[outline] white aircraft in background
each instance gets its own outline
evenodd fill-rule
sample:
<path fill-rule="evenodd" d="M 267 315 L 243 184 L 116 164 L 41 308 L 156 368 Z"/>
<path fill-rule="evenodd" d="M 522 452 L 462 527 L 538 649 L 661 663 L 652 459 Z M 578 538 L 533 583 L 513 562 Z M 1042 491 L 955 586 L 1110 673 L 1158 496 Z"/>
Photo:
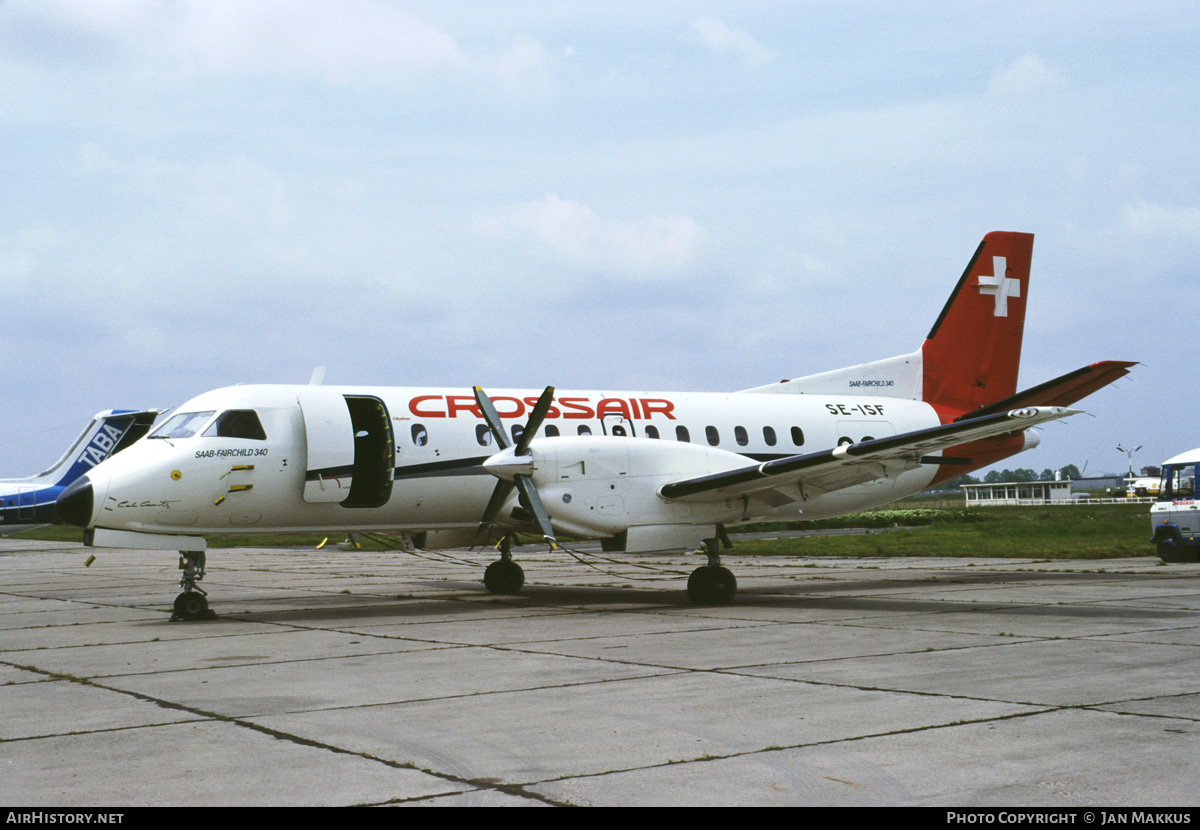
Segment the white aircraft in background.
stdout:
<path fill-rule="evenodd" d="M 688 595 L 699 603 L 729 603 L 737 582 L 718 557 L 728 527 L 751 522 L 836 516 L 890 502 L 1037 445 L 1035 426 L 1076 412 L 1063 408 L 1128 373 L 1131 362 L 1102 361 L 1018 393 L 1017 381 L 1033 235 L 998 232 L 985 236 L 921 348 L 909 354 L 733 393 L 494 390 L 490 396 L 481 389 L 251 385 L 218 389 L 193 398 L 138 445 L 98 466 L 62 493 L 57 504 L 62 520 L 85 528 L 89 545 L 181 551 L 184 574 L 174 612 L 183 619 L 210 615 L 203 590 L 205 535 L 276 532 L 378 531 L 408 533 L 422 548 L 462 546 L 503 534 L 501 559 L 486 568 L 484 583 L 494 593 L 515 593 L 525 580 L 506 543 L 513 531 L 535 531 L 553 545 L 558 533 L 603 540 L 604 549 L 636 552 L 705 546 L 709 560 L 689 578 Z"/>
<path fill-rule="evenodd" d="M 20 479 L 0 480 L 0 536 L 57 522 L 55 504 L 58 497 L 67 486 L 112 454 L 122 451 L 147 433 L 158 415 L 158 411 L 108 410 L 97 414 L 59 461 L 47 470 L 35 476 Z"/>

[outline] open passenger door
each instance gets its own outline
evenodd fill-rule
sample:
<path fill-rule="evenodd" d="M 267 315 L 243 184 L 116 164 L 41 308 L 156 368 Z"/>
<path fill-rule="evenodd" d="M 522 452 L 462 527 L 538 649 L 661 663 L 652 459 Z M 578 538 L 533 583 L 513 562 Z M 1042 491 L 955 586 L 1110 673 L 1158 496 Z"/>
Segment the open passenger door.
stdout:
<path fill-rule="evenodd" d="M 346 507 L 380 507 L 388 502 L 394 478 L 395 445 L 388 409 L 381 399 L 373 396 L 343 395 L 328 389 L 315 388 L 302 391 L 298 396 L 305 426 L 307 454 L 304 500 L 311 503 L 340 503 Z"/>

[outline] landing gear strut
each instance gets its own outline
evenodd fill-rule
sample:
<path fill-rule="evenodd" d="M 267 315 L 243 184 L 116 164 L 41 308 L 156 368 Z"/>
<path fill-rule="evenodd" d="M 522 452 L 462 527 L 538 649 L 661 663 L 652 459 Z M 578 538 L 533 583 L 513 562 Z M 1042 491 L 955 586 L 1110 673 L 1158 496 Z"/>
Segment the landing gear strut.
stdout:
<path fill-rule="evenodd" d="M 511 549 L 511 538 L 506 534 L 501 541 L 501 559 L 492 563 L 486 568 L 484 576 L 484 585 L 490 593 L 509 595 L 518 593 L 523 586 L 525 578 L 523 570 L 519 564 L 512 560 Z"/>
<path fill-rule="evenodd" d="M 737 590 L 737 583 L 733 573 L 721 565 L 719 551 L 722 539 L 719 537 L 705 540 L 704 544 L 709 564 L 695 569 L 689 577 L 687 591 L 689 597 L 693 603 L 703 605 L 724 605 L 731 602 Z"/>
<path fill-rule="evenodd" d="M 172 621 L 187 620 L 213 619 L 217 616 L 209 609 L 206 593 L 195 584 L 204 578 L 206 557 L 205 551 L 181 551 L 179 566 L 183 573 L 180 583 L 183 592 L 176 597 L 173 607 Z"/>

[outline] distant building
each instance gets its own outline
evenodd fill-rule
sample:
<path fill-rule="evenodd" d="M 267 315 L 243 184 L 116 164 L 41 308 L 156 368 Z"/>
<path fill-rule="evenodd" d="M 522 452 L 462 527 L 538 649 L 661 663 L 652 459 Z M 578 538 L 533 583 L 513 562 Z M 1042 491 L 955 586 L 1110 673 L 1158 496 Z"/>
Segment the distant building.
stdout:
<path fill-rule="evenodd" d="M 1071 481 L 1048 481 L 986 483 L 962 485 L 968 507 L 977 506 L 994 506 L 1017 505 L 1048 504 L 1060 502 L 1071 502 Z"/>
<path fill-rule="evenodd" d="M 1113 474 L 1078 478 L 1074 480 L 1073 484 L 1076 489 L 1083 490 L 1125 490 L 1127 476 L 1123 474 Z"/>

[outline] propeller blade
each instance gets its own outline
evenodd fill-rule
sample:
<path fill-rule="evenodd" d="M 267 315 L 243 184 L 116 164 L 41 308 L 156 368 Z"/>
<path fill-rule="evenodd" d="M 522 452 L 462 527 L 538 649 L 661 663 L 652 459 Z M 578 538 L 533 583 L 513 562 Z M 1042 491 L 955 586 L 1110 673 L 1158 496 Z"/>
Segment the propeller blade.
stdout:
<path fill-rule="evenodd" d="M 528 475 L 516 475 L 515 483 L 527 501 L 535 517 L 543 536 L 553 547 L 557 547 L 556 539 L 547 513 L 539 497 L 536 487 Z"/>
<path fill-rule="evenodd" d="M 526 454 L 530 443 L 535 436 L 552 404 L 555 390 L 553 386 L 547 386 L 537 402 L 516 444 L 515 455 L 520 456 Z"/>
<path fill-rule="evenodd" d="M 548 514 L 541 501 L 535 484 L 529 475 L 516 473 L 510 482 L 506 477 L 499 480 L 485 509 L 479 528 L 480 535 L 488 530 L 510 495 L 514 486 L 520 490 L 523 503 L 529 507 L 545 540 L 556 548 L 557 544 Z M 548 385 L 535 405 L 513 451 L 514 456 L 529 456 L 529 446 L 551 407 L 555 389 Z M 481 413 L 501 450 L 507 450 L 511 445 L 504 431 L 502 422 L 492 402 L 480 386 L 474 386 L 473 392 Z M 494 468 L 493 473 L 500 475 Z M 506 471 L 505 476 L 512 474 Z"/>
<path fill-rule="evenodd" d="M 499 479 L 480 522 L 479 533 L 482 534 L 494 521 L 498 513 L 511 494 L 515 485 L 510 480 Z"/>
<path fill-rule="evenodd" d="M 500 449 L 507 449 L 511 444 L 506 436 L 498 414 L 489 398 L 479 385 L 473 387 L 474 396 L 488 426 L 496 440 Z"/>

